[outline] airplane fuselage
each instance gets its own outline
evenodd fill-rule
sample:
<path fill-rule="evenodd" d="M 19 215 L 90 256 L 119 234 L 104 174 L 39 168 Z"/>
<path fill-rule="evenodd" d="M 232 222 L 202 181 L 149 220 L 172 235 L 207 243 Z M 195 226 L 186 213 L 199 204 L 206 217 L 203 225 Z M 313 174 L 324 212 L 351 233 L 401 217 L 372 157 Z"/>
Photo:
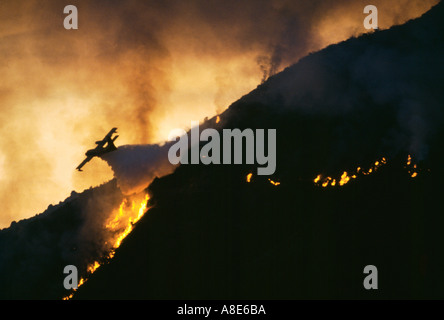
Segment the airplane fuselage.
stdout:
<path fill-rule="evenodd" d="M 103 154 L 111 152 L 117 149 L 118 148 L 114 145 L 114 141 L 117 139 L 118 135 L 113 138 L 112 137 L 113 134 L 116 133 L 117 128 L 113 128 L 105 137 L 104 139 L 100 141 L 96 141 L 97 146 L 93 149 L 88 150 L 85 154 L 86 158 L 76 169 L 82 172 L 81 168 L 89 161 L 94 157 L 103 155 Z"/>

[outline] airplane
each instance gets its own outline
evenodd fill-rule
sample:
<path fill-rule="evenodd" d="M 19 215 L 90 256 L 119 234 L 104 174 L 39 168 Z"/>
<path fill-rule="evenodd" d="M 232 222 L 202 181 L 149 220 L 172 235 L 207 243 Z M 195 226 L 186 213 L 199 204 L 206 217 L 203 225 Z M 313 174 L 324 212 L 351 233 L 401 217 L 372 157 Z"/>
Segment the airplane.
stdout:
<path fill-rule="evenodd" d="M 113 139 L 112 135 L 117 132 L 117 128 L 112 128 L 110 132 L 105 136 L 103 140 L 97 141 L 95 142 L 97 146 L 93 149 L 88 150 L 85 154 L 86 156 L 85 160 L 76 168 L 78 171 L 82 171 L 81 168 L 94 157 L 96 156 L 100 156 L 106 153 L 111 152 L 117 149 L 118 148 L 114 145 L 114 141 L 120 136 L 116 135 Z M 105 146 L 106 143 L 106 148 Z"/>

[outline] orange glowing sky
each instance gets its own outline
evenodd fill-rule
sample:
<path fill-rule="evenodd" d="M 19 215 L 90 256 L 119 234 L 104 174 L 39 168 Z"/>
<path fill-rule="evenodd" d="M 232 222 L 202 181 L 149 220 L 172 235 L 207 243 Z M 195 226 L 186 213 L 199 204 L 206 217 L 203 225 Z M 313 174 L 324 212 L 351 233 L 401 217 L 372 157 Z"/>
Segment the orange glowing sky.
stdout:
<path fill-rule="evenodd" d="M 83 159 L 85 151 L 90 148 L 113 127 L 118 127 L 120 136 L 115 145 L 162 142 L 173 128 L 188 127 L 192 121 L 198 121 L 221 112 L 233 102 L 256 87 L 265 75 L 279 71 L 311 52 L 365 32 L 362 22 L 365 16 L 362 12 L 367 1 L 294 1 L 287 0 L 259 1 L 136 1 L 114 2 L 98 0 L 90 1 L 71 1 L 79 10 L 79 30 L 63 29 L 64 4 L 59 1 L 37 1 L 20 0 L 0 2 L 0 109 L 0 197 L 3 207 L 0 217 L 0 228 L 9 226 L 10 222 L 32 216 L 65 199 L 72 190 L 80 191 L 112 179 L 111 169 L 101 160 L 95 159 L 86 165 L 83 174 L 73 170 Z M 371 2 L 378 7 L 380 28 L 384 29 L 421 15 L 439 0 L 405 0 L 393 1 L 379 0 Z"/>

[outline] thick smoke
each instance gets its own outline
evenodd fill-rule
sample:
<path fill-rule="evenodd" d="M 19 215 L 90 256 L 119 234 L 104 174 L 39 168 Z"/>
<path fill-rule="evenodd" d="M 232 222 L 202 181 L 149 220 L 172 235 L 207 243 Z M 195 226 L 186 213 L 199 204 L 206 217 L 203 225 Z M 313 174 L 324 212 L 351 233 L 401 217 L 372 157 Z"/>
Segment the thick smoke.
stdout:
<path fill-rule="evenodd" d="M 436 37 L 441 37 L 442 25 L 440 19 L 437 25 L 418 23 L 402 29 L 403 33 L 381 32 L 372 36 L 371 41 L 366 37 L 355 39 L 304 58 L 298 64 L 271 78 L 256 90 L 239 101 L 222 118 L 221 125 L 225 123 L 235 124 L 237 116 L 254 124 L 262 120 L 266 125 L 273 121 L 273 112 L 279 112 L 283 119 L 291 115 L 295 119 L 301 118 L 305 136 L 299 137 L 295 134 L 284 137 L 293 148 L 281 151 L 286 153 L 297 152 L 302 149 L 294 141 L 316 144 L 325 141 L 332 142 L 327 151 L 328 161 L 335 156 L 349 158 L 359 153 L 350 154 L 347 143 L 369 135 L 368 141 L 376 141 L 375 145 L 363 145 L 358 140 L 359 147 L 366 150 L 384 145 L 385 150 L 412 152 L 416 158 L 426 157 L 427 153 L 427 140 L 432 132 L 443 123 L 442 105 L 443 93 L 442 47 L 430 51 Z M 111 167 L 117 179 L 98 188 L 90 189 L 80 195 L 74 194 L 56 208 L 50 207 L 44 214 L 14 223 L 8 229 L 0 230 L 0 274 L 8 275 L 0 278 L 0 295 L 7 297 L 27 297 L 27 288 L 41 288 L 42 292 L 63 292 L 61 266 L 72 264 L 84 266 L 105 252 L 108 235 L 103 229 L 103 224 L 123 198 L 118 186 L 125 193 L 132 193 L 144 188 L 157 176 L 166 175 L 175 168 L 167 161 L 168 145 L 152 145 L 125 145 L 102 157 Z M 335 126 L 331 136 L 320 134 L 317 141 L 306 138 L 314 131 L 315 123 L 326 119 Z M 38 143 L 33 140 L 27 145 L 36 148 L 26 161 L 27 166 L 43 155 L 37 151 Z M 248 109 L 252 106 L 268 105 L 265 117 Z M 13 135 L 15 144 L 27 140 L 27 135 L 32 133 L 30 129 L 22 136 L 20 131 Z M 319 161 L 315 157 L 288 159 L 292 168 L 298 168 L 295 159 L 310 162 Z M 388 128 L 381 139 L 377 139 L 380 128 Z M 387 110 L 395 112 L 387 117 L 378 113 Z M 33 121 L 25 118 L 27 126 L 32 127 Z M 305 124 L 303 116 L 314 116 Z M 12 167 L 13 161 L 6 158 L 5 163 Z M 20 154 L 20 145 L 16 149 L 8 149 Z M 136 131 L 131 131 L 142 140 Z M 147 125 L 142 121 L 141 128 Z M 59 274 L 60 279 L 53 278 Z"/>
<path fill-rule="evenodd" d="M 424 14 L 429 18 L 412 21 L 401 27 L 377 32 L 371 36 L 364 36 L 330 47 L 301 59 L 297 64 L 288 68 L 242 99 L 242 103 L 273 106 L 273 111 L 281 113 L 290 113 L 309 118 L 314 124 L 307 122 L 306 135 L 317 128 L 316 123 L 329 119 L 326 125 L 330 126 L 329 136 L 322 135 L 309 141 L 313 145 L 323 145 L 326 140 L 329 151 L 327 161 L 346 164 L 347 159 L 354 157 L 356 162 L 362 153 L 358 151 L 363 149 L 376 155 L 389 157 L 409 153 L 416 161 L 427 160 L 430 144 L 443 125 L 442 101 L 443 97 L 442 86 L 444 82 L 442 56 L 442 46 L 437 45 L 442 39 L 443 27 L 439 17 L 432 16 L 444 7 L 442 3 L 437 6 L 435 11 Z M 312 161 L 320 157 L 313 154 L 307 160 Z"/>
<path fill-rule="evenodd" d="M 78 0 L 68 3 L 77 6 L 79 13 L 79 30 L 64 30 L 63 25 L 65 3 L 58 1 L 21 0 L 0 2 L 0 52 L 2 56 L 0 92 L 0 199 L 3 205 L 0 226 L 6 226 L 12 221 L 28 216 L 66 197 L 74 189 L 79 191 L 111 179 L 112 174 L 103 161 L 92 160 L 81 175 L 74 171 L 87 149 L 113 127 L 118 127 L 121 133 L 119 144 L 133 144 L 154 143 L 164 140 L 172 129 L 187 126 L 193 120 L 197 121 L 222 111 L 232 102 L 256 87 L 259 83 L 310 52 L 366 31 L 362 26 L 364 1 L 347 0 L 337 1 L 252 0 L 244 1 L 132 1 Z M 371 3 L 379 7 L 381 29 L 401 23 L 426 11 L 436 0 L 405 0 L 393 2 L 378 0 Z"/>
<path fill-rule="evenodd" d="M 155 144 L 151 145 L 131 145 L 121 146 L 115 151 L 101 156 L 111 167 L 117 180 L 119 187 L 124 194 L 128 194 L 139 193 L 149 185 L 154 178 L 163 176 L 170 173 L 174 170 L 175 166 L 168 161 L 168 156 L 169 144 L 160 145 Z"/>

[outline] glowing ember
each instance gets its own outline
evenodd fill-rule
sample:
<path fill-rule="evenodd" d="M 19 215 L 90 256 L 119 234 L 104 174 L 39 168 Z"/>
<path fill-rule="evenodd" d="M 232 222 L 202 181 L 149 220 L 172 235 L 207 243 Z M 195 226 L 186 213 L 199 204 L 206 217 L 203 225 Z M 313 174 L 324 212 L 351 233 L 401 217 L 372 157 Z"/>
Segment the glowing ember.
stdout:
<path fill-rule="evenodd" d="M 95 272 L 95 269 L 96 271 L 99 266 L 100 268 L 100 265 L 98 261 L 95 261 L 93 264 L 89 265 L 87 269 L 88 273 L 90 273 L 91 274 Z"/>
<path fill-rule="evenodd" d="M 270 183 L 276 186 L 280 185 L 280 182 L 277 182 L 270 179 L 268 179 Z"/>
<path fill-rule="evenodd" d="M 418 171 L 417 164 L 413 164 L 412 166 L 412 157 L 409 155 L 408 154 L 406 165 L 404 168 L 406 168 L 411 177 L 414 178 L 418 175 Z"/>
<path fill-rule="evenodd" d="M 339 185 L 342 186 L 349 182 L 350 178 L 347 174 L 347 173 L 345 170 L 341 177 L 341 180 L 339 181 Z"/>
<path fill-rule="evenodd" d="M 251 173 L 249 173 L 246 178 L 246 180 L 249 184 L 251 181 L 251 179 L 253 174 Z"/>
<path fill-rule="evenodd" d="M 71 293 L 71 294 L 67 296 L 62 298 L 62 300 L 69 300 L 73 297 L 73 293 Z"/>
<path fill-rule="evenodd" d="M 216 124 L 220 122 L 220 118 L 221 117 L 217 116 L 215 121 L 216 123 Z"/>
<path fill-rule="evenodd" d="M 356 179 L 359 174 L 366 175 L 370 174 L 374 172 L 381 166 L 387 163 L 386 157 L 382 157 L 382 158 L 374 163 L 367 171 L 363 171 L 361 167 L 357 167 L 357 168 L 353 174 L 350 174 L 346 171 L 344 171 L 340 178 L 324 177 L 320 174 L 313 180 L 315 184 L 324 187 L 331 186 L 333 187 L 337 185 L 342 186 L 346 184 L 352 179 Z"/>

